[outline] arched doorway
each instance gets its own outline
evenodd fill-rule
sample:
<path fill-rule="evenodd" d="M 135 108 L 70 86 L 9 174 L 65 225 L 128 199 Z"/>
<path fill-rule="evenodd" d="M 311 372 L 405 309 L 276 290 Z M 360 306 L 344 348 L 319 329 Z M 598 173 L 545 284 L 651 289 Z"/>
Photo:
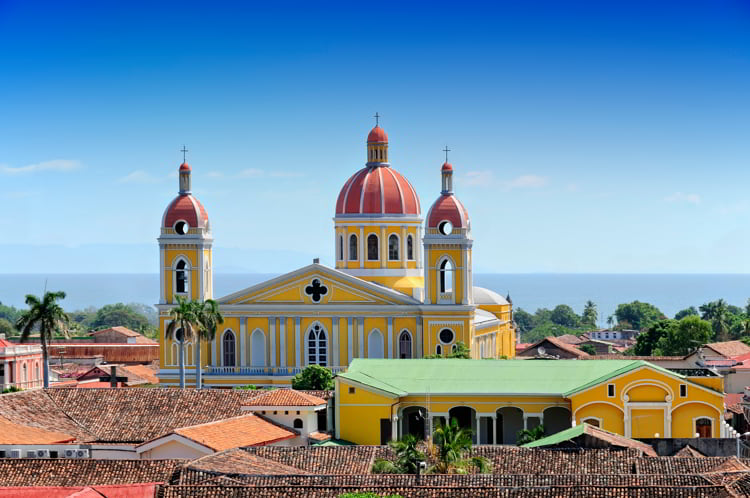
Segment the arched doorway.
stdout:
<path fill-rule="evenodd" d="M 699 438 L 712 438 L 712 420 L 708 418 L 702 417 L 704 418 L 699 418 L 695 421 L 695 425 L 696 433 Z"/>
<path fill-rule="evenodd" d="M 260 329 L 256 329 L 251 336 L 251 366 L 258 367 L 265 366 L 265 335 Z"/>
<path fill-rule="evenodd" d="M 523 411 L 519 408 L 515 407 L 504 407 L 497 410 L 497 420 L 496 424 L 497 436 L 497 442 L 501 444 L 516 445 L 518 434 L 524 427 Z"/>
<path fill-rule="evenodd" d="M 543 424 L 545 432 L 545 435 L 551 435 L 562 431 L 571 427 L 571 412 L 566 407 L 550 407 L 543 411 Z"/>
<path fill-rule="evenodd" d="M 456 419 L 458 423 L 459 427 L 471 429 L 473 433 L 472 440 L 476 444 L 477 440 L 476 413 L 474 409 L 464 406 L 458 406 L 460 407 L 455 407 L 449 410 L 449 420 Z"/>
<path fill-rule="evenodd" d="M 418 439 L 424 439 L 426 426 L 425 421 L 425 417 L 427 412 L 425 408 L 417 406 L 408 407 L 403 410 L 400 418 L 402 424 L 401 435 L 411 434 Z"/>

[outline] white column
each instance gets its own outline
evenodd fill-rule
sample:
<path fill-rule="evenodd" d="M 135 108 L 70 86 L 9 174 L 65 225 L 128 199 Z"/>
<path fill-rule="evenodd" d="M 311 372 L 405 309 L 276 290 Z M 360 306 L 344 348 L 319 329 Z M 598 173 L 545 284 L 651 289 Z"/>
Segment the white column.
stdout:
<path fill-rule="evenodd" d="M 417 266 L 417 268 L 422 268 L 422 250 L 423 246 L 422 239 L 422 229 L 421 225 L 417 227 L 417 239 L 414 243 L 414 247 Z"/>
<path fill-rule="evenodd" d="M 349 365 L 353 358 L 353 320 L 352 316 L 347 318 L 348 346 L 348 361 L 347 365 Z"/>
<path fill-rule="evenodd" d="M 422 317 L 418 317 L 416 325 L 416 358 L 423 358 L 423 322 Z"/>
<path fill-rule="evenodd" d="M 433 304 L 431 299 L 430 280 L 431 271 L 428 264 L 428 266 L 424 272 L 425 291 L 424 302 L 426 304 Z M 429 249 L 426 249 L 425 254 L 425 258 L 429 259 Z"/>
<path fill-rule="evenodd" d="M 364 264 L 365 252 L 366 242 L 364 239 L 364 227 L 360 224 L 359 231 L 360 234 L 359 239 L 359 256 L 360 268 L 364 268 Z"/>
<path fill-rule="evenodd" d="M 387 342 L 388 344 L 388 358 L 391 359 L 393 358 L 394 343 L 393 342 L 393 318 L 389 316 L 387 320 L 388 334 Z"/>
<path fill-rule="evenodd" d="M 392 425 L 392 429 L 391 440 L 394 441 L 398 439 L 398 416 L 394 415 L 391 421 Z"/>
<path fill-rule="evenodd" d="M 159 249 L 160 255 L 160 303 L 162 304 L 166 303 L 165 296 L 166 291 L 165 280 L 165 249 L 161 244 Z"/>
<path fill-rule="evenodd" d="M 492 427 L 493 439 L 492 443 L 493 445 L 497 445 L 497 416 L 496 412 L 492 415 L 491 419 Z"/>
<path fill-rule="evenodd" d="M 482 418 L 478 411 L 477 413 L 476 411 L 476 444 L 481 444 L 481 418 Z"/>
<path fill-rule="evenodd" d="M 286 360 L 287 356 L 286 345 L 286 317 L 280 317 L 279 322 L 279 327 L 280 341 L 279 340 L 280 347 L 280 367 L 286 367 Z"/>
<path fill-rule="evenodd" d="M 202 246 L 197 247 L 198 252 L 198 277 L 199 293 L 197 297 L 198 300 L 203 301 L 204 297 L 204 264 L 205 266 L 204 257 L 204 252 Z"/>
<path fill-rule="evenodd" d="M 212 346 L 213 366 L 219 366 L 218 360 L 219 346 L 219 338 L 220 334 L 218 330 L 214 337 Z M 173 362 L 174 364 L 174 359 Z"/>
<path fill-rule="evenodd" d="M 269 323 L 270 345 L 270 358 L 269 367 L 276 367 L 276 317 L 269 317 Z"/>
<path fill-rule="evenodd" d="M 461 248 L 462 262 L 462 273 L 461 271 L 462 279 L 462 304 L 468 304 L 468 283 L 469 279 L 468 276 L 467 253 L 465 248 Z M 457 287 L 454 282 L 454 289 Z M 455 281 L 455 273 L 454 275 L 454 279 Z"/>
<path fill-rule="evenodd" d="M 296 316 L 295 321 L 295 357 L 296 361 L 295 366 L 300 367 L 302 366 L 301 361 L 300 337 L 301 333 L 300 329 L 301 325 L 301 318 Z"/>
<path fill-rule="evenodd" d="M 401 267 L 406 269 L 407 265 L 407 258 L 408 256 L 406 246 L 407 231 L 407 227 L 405 225 L 401 227 L 401 248 L 400 252 L 401 260 Z"/>
<path fill-rule="evenodd" d="M 240 366 L 247 366 L 246 357 L 246 352 L 245 341 L 247 321 L 247 317 L 241 317 L 240 320 L 240 333 L 239 331 L 240 338 L 239 342 L 240 350 Z"/>
<path fill-rule="evenodd" d="M 332 359 L 333 363 L 332 366 L 339 366 L 339 321 L 340 321 L 339 317 L 334 316 L 332 319 L 332 342 L 333 352 Z"/>
<path fill-rule="evenodd" d="M 359 358 L 364 358 L 364 317 L 357 317 L 358 325 L 358 329 L 359 351 Z"/>
<path fill-rule="evenodd" d="M 349 236 L 348 231 L 346 227 L 342 228 L 343 244 L 343 263 L 344 263 L 343 267 L 346 268 L 348 267 L 349 255 Z"/>
<path fill-rule="evenodd" d="M 388 250 L 388 242 L 386 238 L 386 228 L 383 226 L 380 233 L 380 252 L 381 268 L 386 268 L 387 264 Z"/>

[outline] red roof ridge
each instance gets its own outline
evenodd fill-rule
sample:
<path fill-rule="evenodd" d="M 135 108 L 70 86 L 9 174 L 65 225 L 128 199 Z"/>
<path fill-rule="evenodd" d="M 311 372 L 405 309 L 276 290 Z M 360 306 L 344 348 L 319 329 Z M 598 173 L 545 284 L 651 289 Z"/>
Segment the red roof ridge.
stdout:
<path fill-rule="evenodd" d="M 243 403 L 243 406 L 318 406 L 327 404 L 327 401 L 319 397 L 315 396 L 293 389 L 276 389 L 255 397 Z"/>

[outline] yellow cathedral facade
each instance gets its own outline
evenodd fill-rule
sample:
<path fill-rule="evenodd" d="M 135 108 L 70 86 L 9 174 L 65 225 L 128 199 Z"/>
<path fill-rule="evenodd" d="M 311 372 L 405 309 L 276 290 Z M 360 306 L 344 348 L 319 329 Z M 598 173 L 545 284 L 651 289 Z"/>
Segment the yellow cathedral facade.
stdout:
<path fill-rule="evenodd" d="M 317 364 L 343 373 L 356 358 L 420 358 L 430 355 L 445 355 L 456 349 L 459 341 L 469 347 L 473 358 L 513 358 L 515 354 L 515 331 L 512 320 L 512 304 L 496 292 L 473 285 L 471 224 L 468 212 L 453 190 L 453 166 L 446 161 L 441 168 L 441 191 L 423 219 L 419 197 L 409 181 L 389 164 L 388 136 L 378 124 L 367 136 L 367 163 L 344 183 L 336 203 L 334 221 L 335 268 L 317 262 L 223 297 L 213 296 L 213 237 L 207 211 L 192 192 L 190 166 L 185 162 L 179 166 L 179 193 L 164 211 L 158 240 L 160 260 L 160 383 L 176 386 L 179 374 L 179 349 L 177 343 L 164 336 L 177 295 L 196 300 L 216 299 L 225 320 L 212 341 L 200 343 L 204 387 L 228 387 L 251 384 L 260 386 L 285 385 L 307 365 Z M 195 386 L 196 345 L 188 342 L 185 346 L 186 385 Z"/>

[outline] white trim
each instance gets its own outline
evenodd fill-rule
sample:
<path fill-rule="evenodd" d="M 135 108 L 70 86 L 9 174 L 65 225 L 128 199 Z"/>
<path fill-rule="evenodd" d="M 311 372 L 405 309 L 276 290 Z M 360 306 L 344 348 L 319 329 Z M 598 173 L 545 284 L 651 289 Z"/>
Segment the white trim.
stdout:
<path fill-rule="evenodd" d="M 264 331 L 260 328 L 255 328 L 249 337 L 250 339 L 250 353 L 250 367 L 263 367 L 267 366 L 266 357 L 266 336 Z M 256 364 L 255 359 L 256 359 L 255 342 L 254 338 L 256 335 L 256 333 L 260 333 L 262 340 L 263 347 L 262 364 Z M 243 362 L 242 365 L 245 366 L 247 362 Z"/>
<path fill-rule="evenodd" d="M 237 335 L 232 328 L 226 328 L 220 335 L 220 342 L 221 356 L 220 360 L 221 366 L 230 366 L 225 364 L 224 345 L 224 336 L 229 332 L 233 333 L 235 348 L 234 356 L 235 358 L 235 366 L 237 366 Z"/>
<path fill-rule="evenodd" d="M 602 424 L 603 426 L 603 419 L 599 417 L 592 416 L 588 416 L 584 419 L 581 419 L 580 423 L 582 424 L 589 420 L 596 420 L 598 424 L 597 427 L 603 429 Z"/>
<path fill-rule="evenodd" d="M 353 357 L 353 318 L 348 316 L 347 321 L 347 325 L 348 339 L 347 343 L 348 349 L 348 360 L 347 365 L 351 364 Z"/>
<path fill-rule="evenodd" d="M 269 332 L 270 342 L 269 363 L 268 363 L 270 367 L 276 367 L 276 317 L 269 317 Z"/>
<path fill-rule="evenodd" d="M 692 404 L 700 404 L 708 406 L 714 409 L 717 413 L 720 419 L 723 415 L 723 412 L 713 405 L 704 401 L 696 400 L 691 401 L 687 401 L 676 405 L 672 405 L 670 412 L 670 415 L 677 410 L 685 406 Z"/>
<path fill-rule="evenodd" d="M 369 178 L 371 171 L 372 173 L 372 168 L 368 167 L 366 173 L 365 177 L 362 183 L 361 192 L 360 194 L 359 213 L 363 213 L 363 209 L 364 197 Z"/>
<path fill-rule="evenodd" d="M 617 387 L 615 383 L 608 383 L 607 386 L 607 397 L 610 398 L 616 398 L 616 389 Z M 609 394 L 610 390 L 610 387 L 612 387 L 613 394 L 611 395 Z"/>
<path fill-rule="evenodd" d="M 296 359 L 295 367 L 302 367 L 301 360 L 301 343 L 300 345 L 301 337 L 301 317 L 295 317 L 295 361 Z"/>
<path fill-rule="evenodd" d="M 367 255 L 367 261 L 370 262 L 375 261 L 379 261 L 381 260 L 380 255 L 380 244 L 379 235 L 376 233 L 371 232 L 367 234 L 366 241 L 366 248 L 365 248 Z M 377 247 L 378 251 L 378 257 L 374 259 L 371 259 L 369 255 L 369 243 L 370 237 L 374 237 L 373 236 L 376 238 L 378 245 Z"/>
<path fill-rule="evenodd" d="M 403 214 L 406 210 L 405 203 L 405 199 L 400 183 L 398 179 L 391 169 L 392 168 L 385 168 L 392 177 L 396 185 L 400 195 L 401 207 L 401 211 Z M 384 187 L 381 192 L 385 190 Z M 382 182 L 382 177 L 381 180 Z"/>
<path fill-rule="evenodd" d="M 358 340 L 359 358 L 364 358 L 364 317 L 357 317 L 358 331 Z"/>
<path fill-rule="evenodd" d="M 359 239 L 357 233 L 350 233 L 347 239 L 347 258 L 346 262 L 353 261 L 358 261 L 359 259 L 358 255 L 359 251 Z M 352 237 L 356 239 L 355 246 L 355 251 L 356 257 L 352 260 L 350 251 L 351 239 Z"/>
<path fill-rule="evenodd" d="M 239 319 L 240 325 L 239 341 L 240 357 L 239 366 L 247 366 L 247 357 L 245 341 L 246 340 L 247 324 L 248 320 L 246 316 Z M 251 359 L 252 357 L 252 348 L 251 350 Z"/>
<path fill-rule="evenodd" d="M 401 341 L 401 337 L 405 331 L 407 333 L 410 339 L 410 359 L 413 359 L 417 357 L 415 350 L 415 343 L 414 336 L 408 328 L 404 328 L 399 331 L 396 341 L 396 348 L 397 354 L 396 356 L 399 360 L 401 351 L 400 347 Z"/>
<path fill-rule="evenodd" d="M 440 326 L 438 331 L 437 332 L 436 337 L 440 344 L 445 345 L 450 345 L 455 344 L 457 337 L 456 331 L 451 328 L 452 327 L 444 326 Z M 440 333 L 445 329 L 449 330 L 452 332 L 453 336 L 452 340 L 447 342 L 444 342 L 440 337 Z"/>
<path fill-rule="evenodd" d="M 388 242 L 386 251 L 387 261 L 401 261 L 402 259 L 401 242 L 401 238 L 399 234 L 395 233 L 387 234 L 387 240 Z M 397 246 L 397 256 L 395 259 L 391 259 L 390 254 L 390 241 L 391 237 L 396 237 L 397 243 L 396 248 Z"/>
<path fill-rule="evenodd" d="M 384 194 L 385 190 L 382 175 L 382 167 L 378 167 L 374 169 L 376 169 L 378 173 L 380 196 L 381 210 L 381 214 L 385 214 L 385 201 Z M 364 187 L 362 193 L 364 196 Z M 382 153 L 382 148 L 381 151 Z"/>
<path fill-rule="evenodd" d="M 170 442 L 178 442 L 198 451 L 204 452 L 207 454 L 211 454 L 215 452 L 215 450 L 194 441 L 182 435 L 174 433 L 167 434 L 169 435 L 159 437 L 150 441 L 143 443 L 135 447 L 135 451 L 139 456 L 143 453 L 159 447 Z"/>
<path fill-rule="evenodd" d="M 280 353 L 280 363 L 279 361 L 281 367 L 286 367 L 287 354 L 286 343 L 286 325 L 287 317 L 281 316 L 283 317 L 279 317 Z"/>
<path fill-rule="evenodd" d="M 364 236 L 364 225 L 359 225 L 360 234 L 359 237 L 359 250 L 360 252 L 359 257 L 360 269 L 364 268 L 365 256 L 365 248 L 366 242 Z"/>
<path fill-rule="evenodd" d="M 324 324 L 317 320 L 311 322 L 306 331 L 303 339 L 305 356 L 304 361 L 305 366 L 310 365 L 309 359 L 310 353 L 308 343 L 309 345 L 309 335 L 313 330 L 314 326 L 317 325 L 320 327 L 320 332 L 323 336 L 323 342 L 326 352 L 326 362 L 323 366 L 333 366 L 331 362 L 329 338 L 330 335 Z M 315 364 L 320 365 L 320 345 L 321 343 L 320 334 L 316 339 Z"/>
<path fill-rule="evenodd" d="M 701 419 L 705 419 L 711 421 L 711 437 L 714 437 L 716 422 L 713 418 L 704 415 L 702 416 L 692 417 L 692 425 L 693 431 L 691 436 L 698 434 L 697 425 L 697 421 Z"/>
<path fill-rule="evenodd" d="M 415 277 L 419 278 L 424 276 L 422 270 L 411 268 L 379 268 L 375 269 L 344 269 L 343 271 L 348 274 L 355 277 L 385 276 L 402 277 Z M 399 261 L 397 260 L 388 260 L 391 261 Z"/>
<path fill-rule="evenodd" d="M 165 296 L 166 292 L 165 279 L 165 258 L 166 248 L 160 244 L 159 252 L 160 254 L 160 303 L 165 305 L 166 301 Z"/>
<path fill-rule="evenodd" d="M 339 335 L 340 317 L 332 317 L 332 344 L 333 342 L 332 350 L 333 348 L 332 363 L 334 365 L 339 365 Z"/>
<path fill-rule="evenodd" d="M 582 409 L 590 405 L 597 404 L 606 404 L 614 407 L 618 409 L 624 415 L 625 411 L 624 411 L 623 407 L 611 402 L 602 400 L 596 400 L 584 404 L 577 407 L 573 412 L 573 417 L 576 417 L 577 413 Z"/>
<path fill-rule="evenodd" d="M 394 343 L 393 336 L 393 318 L 388 316 L 387 323 L 387 336 L 386 340 L 387 342 L 387 355 L 383 356 L 393 360 Z"/>
<path fill-rule="evenodd" d="M 172 287 L 172 296 L 169 297 L 170 301 L 174 300 L 175 295 L 190 297 L 191 287 L 192 266 L 187 255 L 180 253 L 173 259 L 171 267 L 173 284 Z M 177 272 L 182 271 L 186 272 L 186 288 L 185 292 L 177 292 Z M 181 270 L 177 270 L 177 266 L 181 260 L 185 262 L 185 268 Z"/>

